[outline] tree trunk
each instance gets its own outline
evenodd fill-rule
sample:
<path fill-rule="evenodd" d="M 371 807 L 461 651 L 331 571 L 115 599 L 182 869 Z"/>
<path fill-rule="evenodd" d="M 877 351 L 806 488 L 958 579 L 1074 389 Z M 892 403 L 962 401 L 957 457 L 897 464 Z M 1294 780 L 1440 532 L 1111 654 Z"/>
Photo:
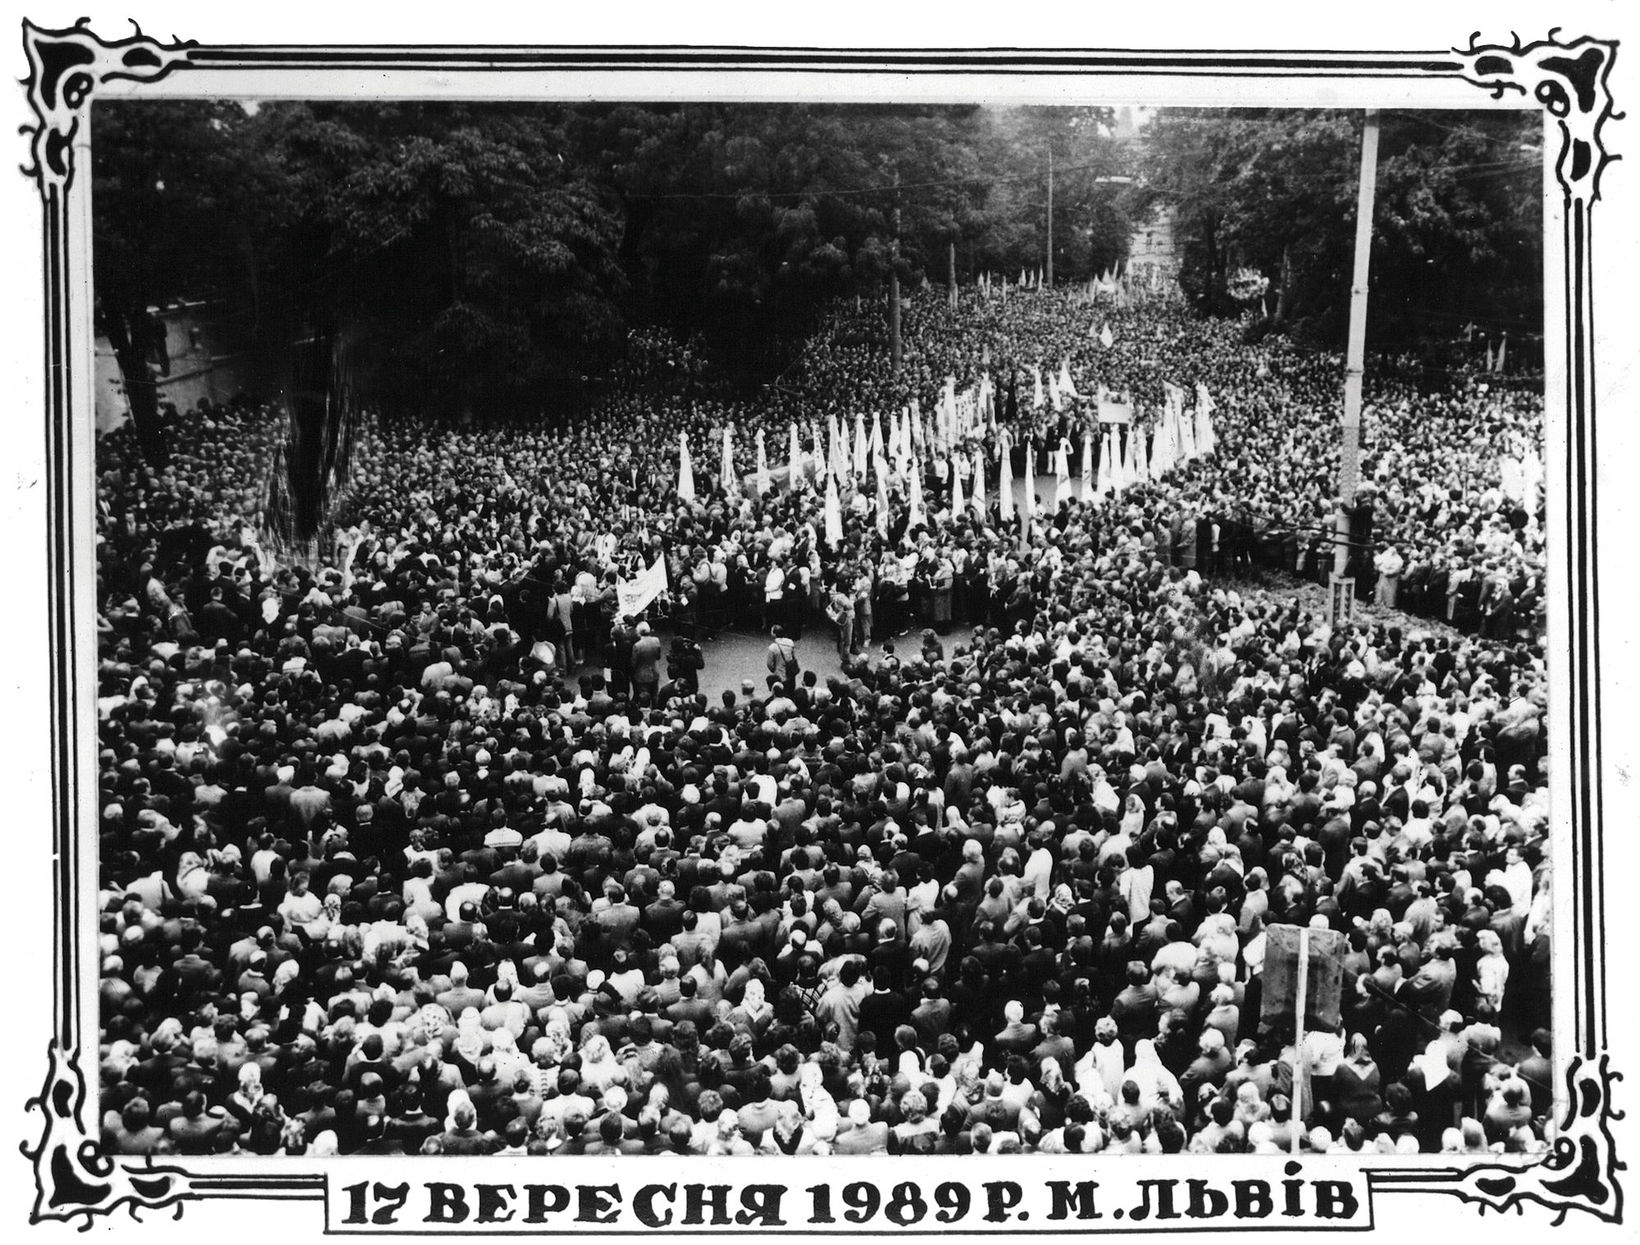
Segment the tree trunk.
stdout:
<path fill-rule="evenodd" d="M 1216 224 L 1210 220 L 1204 227 L 1204 241 L 1207 251 L 1208 264 L 1207 285 L 1205 292 L 1205 305 L 1210 309 L 1221 306 L 1228 297 L 1224 290 L 1224 277 L 1223 264 L 1217 241 Z"/>
<path fill-rule="evenodd" d="M 168 452 L 158 410 L 157 388 L 148 365 L 148 320 L 145 308 L 138 307 L 117 310 L 106 316 L 103 327 L 114 349 L 135 430 L 149 464 L 156 467 L 164 465 Z"/>
<path fill-rule="evenodd" d="M 1277 325 L 1284 324 L 1288 316 L 1291 287 L 1291 276 L 1292 268 L 1289 248 L 1284 244 L 1280 269 L 1278 295 L 1274 318 Z"/>
<path fill-rule="evenodd" d="M 253 238 L 247 232 L 242 238 L 242 247 L 245 263 L 249 295 L 251 300 L 252 316 L 252 338 L 260 332 L 262 319 L 261 298 L 257 257 Z"/>

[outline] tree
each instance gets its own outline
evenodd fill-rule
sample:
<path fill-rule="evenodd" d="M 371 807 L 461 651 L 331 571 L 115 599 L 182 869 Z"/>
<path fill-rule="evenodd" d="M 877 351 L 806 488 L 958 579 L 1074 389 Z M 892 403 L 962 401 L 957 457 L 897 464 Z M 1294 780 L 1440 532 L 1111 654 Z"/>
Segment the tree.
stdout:
<path fill-rule="evenodd" d="M 626 285 L 618 256 L 621 222 L 611 196 L 579 161 L 555 114 L 538 109 L 426 105 L 374 106 L 282 104 L 259 113 L 265 139 L 300 192 L 280 243 L 283 333 L 323 328 L 347 332 L 356 356 L 374 361 L 359 379 L 385 401 L 468 414 L 476 407 L 517 409 L 542 403 L 559 387 L 576 383 L 617 349 L 623 326 L 618 303 Z"/>
<path fill-rule="evenodd" d="M 1050 152 L 1054 163 L 1053 218 L 1054 264 L 1056 280 L 1081 281 L 1125 260 L 1133 227 L 1118 180 L 1131 174 L 1127 155 L 1109 135 L 1115 115 L 1110 108 L 1064 107 L 1014 107 L 995 113 L 986 139 L 987 165 L 997 177 L 986 204 L 983 232 L 977 242 L 981 266 L 1007 273 L 1045 266 L 1047 239 L 1047 172 Z"/>
<path fill-rule="evenodd" d="M 1163 204 L 1175 210 L 1175 232 L 1183 250 L 1180 283 L 1199 309 L 1219 314 L 1238 310 L 1226 289 L 1232 273 L 1245 266 L 1263 272 L 1276 294 L 1273 321 L 1334 345 L 1343 338 L 1350 281 L 1362 113 L 1319 110 L 1163 110 L 1144 129 L 1140 187 L 1132 197 L 1136 212 Z M 1467 317 L 1540 323 L 1540 207 L 1534 183 L 1521 175 L 1539 167 L 1541 132 L 1531 119 L 1507 113 L 1392 113 L 1382 117 L 1373 249 L 1371 306 L 1397 314 L 1373 316 L 1373 333 L 1382 345 L 1400 344 L 1435 325 L 1449 327 Z"/>
<path fill-rule="evenodd" d="M 633 285 L 634 312 L 732 336 L 741 350 L 762 339 L 807 330 L 816 304 L 838 295 L 881 291 L 897 248 L 901 280 L 914 281 L 945 258 L 946 247 L 974 228 L 986 174 L 980 148 L 985 126 L 982 110 L 972 107 L 924 108 L 802 105 L 678 107 L 629 104 L 577 110 L 572 123 L 589 161 L 606 170 L 622 204 L 626 227 L 621 252 Z"/>
<path fill-rule="evenodd" d="M 92 175 L 93 179 L 95 322 L 114 348 L 136 431 L 150 459 L 163 462 L 165 451 L 154 372 L 170 370 L 158 308 L 179 299 L 222 296 L 254 302 L 257 264 L 253 243 L 258 228 L 286 210 L 264 152 L 243 140 L 251 118 L 238 104 L 122 102 L 98 106 L 93 117 Z"/>

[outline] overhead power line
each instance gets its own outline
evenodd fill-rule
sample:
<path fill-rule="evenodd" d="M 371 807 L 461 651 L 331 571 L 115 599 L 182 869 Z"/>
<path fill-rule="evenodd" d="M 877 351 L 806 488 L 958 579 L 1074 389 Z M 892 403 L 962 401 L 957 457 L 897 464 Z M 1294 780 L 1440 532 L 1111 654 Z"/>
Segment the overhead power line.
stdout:
<path fill-rule="evenodd" d="M 633 192 L 632 197 L 654 200 L 738 200 L 748 198 L 783 199 L 832 196 L 839 197 L 958 186 L 986 186 L 1044 179 L 1045 173 L 1040 170 L 1012 176 L 961 178 L 905 183 L 897 186 L 890 182 L 872 186 L 836 188 L 820 188 L 796 191 L 765 192 L 753 191 L 729 192 L 672 192 L 653 194 Z M 1057 167 L 1057 174 L 1103 168 L 1105 161 Z M 1121 175 L 1108 179 L 1113 183 L 1125 183 L 1133 179 Z"/>

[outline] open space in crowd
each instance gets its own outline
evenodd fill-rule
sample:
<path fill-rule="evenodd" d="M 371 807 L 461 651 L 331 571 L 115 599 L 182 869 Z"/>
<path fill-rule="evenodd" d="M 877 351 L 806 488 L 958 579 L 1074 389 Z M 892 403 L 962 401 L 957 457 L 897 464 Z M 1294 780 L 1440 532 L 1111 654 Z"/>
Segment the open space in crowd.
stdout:
<path fill-rule="evenodd" d="M 821 1154 L 910 1153 L 1533 1152 L 1552 1141 L 1541 378 L 1491 374 L 1455 358 L 1440 384 L 1399 359 L 1371 358 L 1349 568 L 1363 597 L 1398 612 L 1334 628 L 1279 587 L 1293 574 L 1324 582 L 1333 562 L 1342 359 L 1191 313 L 1175 292 L 1136 280 L 1116 294 L 966 287 L 954 308 L 938 290 L 907 301 L 903 368 L 891 367 L 879 305 L 839 302 L 796 366 L 756 399 L 679 394 L 632 376 L 567 423 L 440 422 L 360 416 L 324 538 L 304 553 L 259 522 L 282 422 L 251 403 L 174 415 L 167 463 L 152 466 L 124 428 L 99 442 L 100 1068 L 104 1137 L 112 1150 L 153 1154 Z M 1099 392 L 1120 396 L 1148 423 L 1169 386 L 1211 406 L 1211 446 L 1156 477 L 1100 489 Z M 1274 1017 L 1262 967 L 1281 925 L 1336 931 L 1344 946 L 1336 1022 Z M 913 401 L 926 427 L 902 457 L 872 452 L 831 479 L 787 470 L 791 438 L 892 426 Z M 762 630 L 770 640 L 765 684 L 708 698 L 697 684 L 723 630 Z M 934 420 L 949 378 L 966 393 L 985 376 L 990 408 L 943 437 Z M 620 590 L 660 560 L 667 590 L 627 616 Z M 689 444 L 695 496 L 679 493 L 679 443 Z M 725 429 L 733 435 L 734 475 L 719 472 Z M 1000 491 L 1003 470 L 1037 499 Z M 759 492 L 757 437 L 773 480 Z"/>

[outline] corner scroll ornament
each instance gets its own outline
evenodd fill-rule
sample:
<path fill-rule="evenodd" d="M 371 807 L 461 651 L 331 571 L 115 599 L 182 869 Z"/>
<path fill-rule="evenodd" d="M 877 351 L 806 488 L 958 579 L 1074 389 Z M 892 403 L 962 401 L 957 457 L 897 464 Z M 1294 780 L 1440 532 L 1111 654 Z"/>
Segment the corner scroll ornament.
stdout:
<path fill-rule="evenodd" d="M 1468 49 L 1453 48 L 1463 67 L 1462 76 L 1500 98 L 1512 90 L 1537 101 L 1557 120 L 1563 144 L 1554 171 L 1568 199 L 1590 204 L 1599 198 L 1599 178 L 1605 167 L 1619 157 L 1608 152 L 1602 142 L 1602 128 L 1608 120 L 1622 119 L 1624 114 L 1615 110 L 1608 82 L 1616 57 L 1618 42 L 1583 36 L 1563 44 L 1558 38 L 1560 28 L 1553 28 L 1544 40 L 1523 44 L 1515 34 L 1510 45 L 1480 43 L 1479 32 L 1472 34 Z"/>
<path fill-rule="evenodd" d="M 1623 1193 L 1617 1174 L 1628 1166 L 1618 1158 L 1610 1125 L 1624 1116 L 1611 1105 L 1612 1084 L 1622 1076 L 1609 1068 L 1609 1057 L 1603 1053 L 1594 1062 L 1575 1056 L 1565 1071 L 1566 1107 L 1551 1137 L 1549 1152 L 1536 1162 L 1485 1162 L 1457 1169 L 1424 1169 L 1371 1173 L 1372 1184 L 1387 1192 L 1423 1192 L 1447 1194 L 1489 1210 L 1525 1212 L 1525 1202 L 1535 1203 L 1555 1213 L 1554 1227 L 1562 1224 L 1573 1211 L 1583 1211 L 1611 1224 L 1623 1222 Z"/>
<path fill-rule="evenodd" d="M 98 84 L 114 80 L 156 81 L 188 62 L 188 52 L 199 45 L 191 40 L 162 43 L 146 36 L 133 21 L 134 35 L 107 42 L 87 28 L 88 18 L 81 18 L 72 29 L 48 30 L 23 22 L 25 51 L 31 72 L 23 82 L 37 122 L 21 131 L 30 137 L 30 163 L 23 166 L 24 175 L 37 180 L 43 192 L 53 187 L 66 191 L 73 179 L 73 144 L 83 121 L 83 109 Z"/>
<path fill-rule="evenodd" d="M 80 1231 L 89 1230 L 97 1217 L 124 1208 L 136 1219 L 139 1211 L 173 1207 L 180 1217 L 183 1201 L 196 1197 L 188 1173 L 177 1167 L 156 1165 L 150 1159 L 114 1158 L 105 1154 L 83 1115 L 89 1109 L 87 1084 L 76 1053 L 62 1051 L 55 1040 L 50 1044 L 47 1076 L 40 1094 L 26 1102 L 26 1113 L 42 1117 L 43 1129 L 38 1144 L 19 1147 L 33 1165 L 36 1191 L 30 1222 L 79 1220 Z"/>

